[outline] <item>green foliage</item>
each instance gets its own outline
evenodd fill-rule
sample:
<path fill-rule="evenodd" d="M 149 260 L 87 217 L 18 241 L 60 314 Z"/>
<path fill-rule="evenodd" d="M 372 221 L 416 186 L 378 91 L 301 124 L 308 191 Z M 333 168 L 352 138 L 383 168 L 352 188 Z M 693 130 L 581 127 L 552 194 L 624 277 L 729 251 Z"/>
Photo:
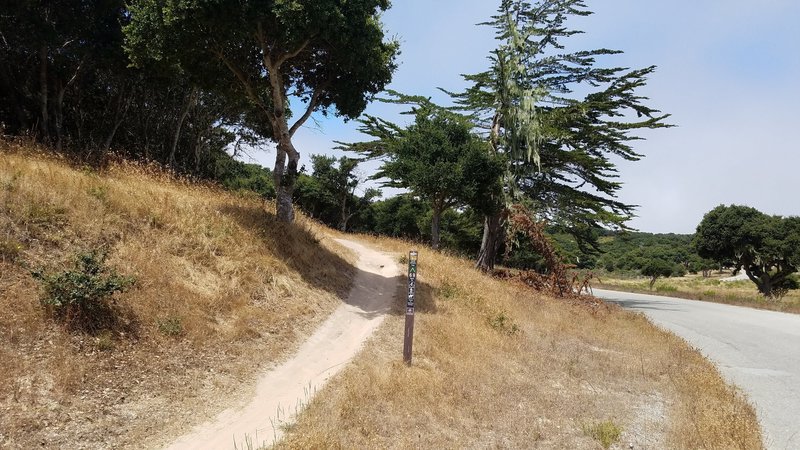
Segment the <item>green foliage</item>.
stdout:
<path fill-rule="evenodd" d="M 414 123 L 406 129 L 390 136 L 383 136 L 387 160 L 374 178 L 388 178 L 387 186 L 409 189 L 412 193 L 430 203 L 434 211 L 443 211 L 448 208 L 459 205 L 478 207 L 486 203 L 485 197 L 499 193 L 498 179 L 503 169 L 501 161 L 489 154 L 487 145 L 471 133 L 472 125 L 464 117 L 424 104 L 417 110 Z M 380 135 L 373 130 L 369 130 L 375 135 Z"/>
<path fill-rule="evenodd" d="M 159 320 L 157 324 L 159 332 L 167 336 L 176 337 L 182 335 L 184 331 L 182 319 L 178 317 L 169 317 Z"/>
<path fill-rule="evenodd" d="M 470 86 L 464 93 L 453 94 L 460 108 L 470 113 L 479 129 L 488 130 L 488 138 L 494 152 L 502 156 L 506 164 L 503 180 L 505 196 L 495 200 L 506 206 L 516 202 L 523 203 L 539 217 L 573 235 L 583 244 L 592 245 L 594 235 L 586 232 L 599 227 L 624 228 L 633 211 L 633 206 L 618 201 L 614 198 L 621 185 L 617 180 L 615 157 L 631 161 L 641 158 L 630 144 L 638 138 L 634 133 L 643 129 L 667 127 L 664 121 L 668 116 L 644 105 L 645 98 L 637 94 L 655 68 L 633 69 L 599 67 L 599 61 L 619 52 L 605 49 L 567 52 L 562 41 L 581 32 L 569 28 L 566 23 L 569 17 L 590 15 L 583 0 L 541 0 L 534 3 L 524 0 L 504 0 L 495 16 L 485 24 L 495 29 L 499 46 L 490 55 L 491 66 L 485 72 L 464 76 Z M 477 265 L 485 269 L 493 266 L 498 247 L 500 229 L 487 220 L 487 240 Z"/>
<path fill-rule="evenodd" d="M 784 217 L 767 215 L 751 207 L 735 205 L 727 206 L 721 205 L 706 214 L 697 228 L 695 246 L 700 256 L 721 262 L 731 261 L 737 270 L 744 270 L 757 286 L 760 293 L 766 297 L 782 297 L 788 290 L 797 288 L 797 283 L 790 277 L 800 268 L 800 217 Z"/>
<path fill-rule="evenodd" d="M 357 169 L 358 161 L 350 158 L 344 157 L 337 159 L 333 157 L 322 155 L 312 155 L 312 175 L 300 174 L 294 194 L 294 202 L 308 214 L 328 225 L 344 231 L 355 229 L 362 231 L 371 224 L 371 213 L 370 208 L 374 200 L 382 195 L 378 189 L 367 188 L 361 196 L 356 195 L 356 191 L 361 181 L 358 176 Z"/>
<path fill-rule="evenodd" d="M 93 186 L 87 189 L 87 194 L 93 197 L 101 202 L 105 202 L 107 198 L 108 191 L 106 186 Z"/>
<path fill-rule="evenodd" d="M 605 420 L 607 421 L 599 422 L 594 424 L 584 425 L 583 429 L 584 433 L 598 441 L 604 449 L 608 449 L 620 439 L 622 432 L 622 428 L 616 424 L 611 420 Z"/>
<path fill-rule="evenodd" d="M 233 191 L 238 191 L 245 190 L 254 192 L 265 198 L 275 198 L 275 188 L 271 171 L 256 164 L 249 164 L 238 161 L 232 158 L 220 158 L 217 162 L 214 177 L 226 188 Z"/>
<path fill-rule="evenodd" d="M 241 108 L 245 121 L 255 133 L 276 143 L 276 161 L 273 173 L 276 190 L 278 219 L 287 223 L 293 220 L 292 196 L 299 173 L 300 154 L 293 146 L 292 137 L 314 112 L 331 113 L 347 118 L 355 118 L 364 110 L 369 99 L 384 88 L 394 72 L 398 44 L 394 41 L 385 42 L 379 14 L 390 6 L 387 0 L 374 0 L 343 2 L 335 0 L 265 2 L 257 0 L 171 0 L 159 1 L 144 0 L 132 3 L 130 23 L 124 27 L 128 55 L 137 66 L 156 65 L 173 74 L 183 74 L 195 84 L 233 102 Z M 300 98 L 300 102 L 289 102 L 292 96 Z M 299 111 L 290 107 L 294 104 L 302 105 Z"/>
<path fill-rule="evenodd" d="M 441 241 L 441 220 L 444 213 L 454 207 L 466 207 L 486 213 L 492 212 L 495 198 L 501 195 L 500 177 L 504 169 L 504 164 L 498 156 L 490 152 L 486 142 L 472 132 L 474 126 L 467 117 L 456 114 L 435 105 L 425 98 L 404 95 L 392 92 L 390 102 L 415 105 L 408 114 L 414 114 L 416 121 L 405 129 L 382 119 L 369 117 L 362 122 L 361 131 L 373 137 L 373 141 L 346 145 L 346 149 L 359 152 L 370 158 L 381 157 L 384 163 L 373 179 L 387 179 L 385 186 L 407 189 L 416 197 L 424 201 L 430 208 L 430 235 L 432 248 L 438 248 Z"/>
<path fill-rule="evenodd" d="M 19 258 L 23 247 L 21 243 L 14 239 L 9 237 L 10 238 L 6 238 L 0 239 L 0 262 L 6 263 L 12 263 L 16 262 Z"/>
<path fill-rule="evenodd" d="M 520 330 L 517 324 L 513 323 L 513 321 L 503 310 L 494 315 L 489 318 L 489 325 L 494 329 L 510 336 L 517 334 Z"/>
<path fill-rule="evenodd" d="M 96 348 L 100 351 L 106 352 L 114 350 L 116 345 L 114 340 L 113 335 L 109 330 L 103 330 L 95 339 L 95 344 Z"/>
<path fill-rule="evenodd" d="M 73 269 L 61 272 L 48 274 L 41 271 L 32 272 L 33 277 L 40 282 L 42 289 L 41 304 L 54 318 L 72 328 L 93 331 L 111 327 L 115 322 L 113 299 L 113 294 L 124 292 L 134 284 L 136 278 L 118 275 L 116 271 L 105 266 L 106 253 L 99 251 L 93 251 L 76 255 Z"/>
<path fill-rule="evenodd" d="M 451 299 L 457 297 L 460 293 L 458 287 L 455 285 L 444 281 L 437 291 L 438 296 L 444 299 Z"/>
<path fill-rule="evenodd" d="M 642 268 L 642 275 L 650 278 L 650 289 L 652 289 L 656 281 L 660 277 L 671 277 L 675 268 L 675 266 L 671 263 L 662 259 L 655 258 L 647 261 Z"/>
<path fill-rule="evenodd" d="M 92 163 L 102 163 L 113 151 L 129 158 L 155 160 L 167 164 L 178 171 L 204 177 L 212 177 L 215 159 L 224 153 L 233 136 L 232 129 L 241 135 L 247 134 L 245 106 L 189 84 L 182 74 L 159 70 L 153 65 L 133 68 L 124 52 L 122 26 L 130 21 L 131 13 L 125 0 L 108 0 L 85 2 L 59 0 L 44 2 L 23 0 L 3 3 L 0 19 L 3 50 L 0 54 L 0 118 L 5 134 L 16 136 L 33 136 L 41 143 L 58 151 L 69 152 L 78 159 Z"/>
<path fill-rule="evenodd" d="M 661 284 L 657 286 L 656 287 L 656 292 L 663 293 L 677 292 L 678 290 L 679 289 L 675 286 L 670 284 Z"/>
<path fill-rule="evenodd" d="M 373 206 L 373 216 L 374 224 L 372 227 L 372 231 L 378 234 L 399 238 L 414 239 L 420 239 L 423 235 L 424 226 L 420 226 L 419 219 L 427 213 L 428 207 L 426 204 L 410 195 L 399 195 L 382 201 L 376 202 Z"/>
<path fill-rule="evenodd" d="M 26 206 L 22 219 L 26 225 L 43 226 L 57 226 L 62 225 L 67 221 L 66 212 L 66 208 L 48 203 L 31 203 Z"/>

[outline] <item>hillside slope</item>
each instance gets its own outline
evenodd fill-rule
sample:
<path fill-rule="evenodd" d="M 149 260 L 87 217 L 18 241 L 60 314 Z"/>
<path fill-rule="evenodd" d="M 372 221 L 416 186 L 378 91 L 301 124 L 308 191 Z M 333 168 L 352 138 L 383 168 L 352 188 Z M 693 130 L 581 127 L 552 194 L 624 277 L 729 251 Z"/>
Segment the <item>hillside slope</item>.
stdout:
<path fill-rule="evenodd" d="M 256 198 L 176 180 L 148 167 L 122 163 L 100 172 L 67 164 L 6 143 L 0 143 L 0 380 L 0 448 L 150 448 L 149 442 L 185 431 L 195 418 L 240 403 L 257 372 L 289 354 L 348 294 L 353 273 L 351 253 L 324 236 L 314 224 L 302 218 L 292 227 L 276 224 L 271 206 Z M 114 327 L 91 332 L 71 331 L 49 317 L 39 303 L 43 291 L 30 273 L 36 269 L 55 274 L 71 268 L 77 254 L 95 250 L 107 252 L 107 265 L 136 280 L 133 289 L 115 296 L 119 321 Z"/>
<path fill-rule="evenodd" d="M 733 449 L 763 449 L 760 427 L 753 409 L 738 390 L 725 384 L 716 368 L 681 339 L 655 327 L 642 316 L 596 300 L 572 301 L 549 298 L 523 285 L 490 278 L 473 269 L 473 263 L 422 247 L 419 255 L 418 300 L 413 363 L 410 368 L 401 363 L 404 310 L 400 304 L 366 351 L 312 402 L 282 446 L 288 448 L 543 448 L 597 449 L 609 444 L 612 448 Z M 412 247 L 408 242 L 363 237 L 376 248 L 403 253 Z"/>
<path fill-rule="evenodd" d="M 186 433 L 201 418 L 244 404 L 254 395 L 256 376 L 294 352 L 311 331 L 343 301 L 355 275 L 353 255 L 332 241 L 337 234 L 300 217 L 294 226 L 276 224 L 271 205 L 258 199 L 173 179 L 148 167 L 121 163 L 100 172 L 80 168 L 6 144 L 0 144 L 0 362 L 0 416 L 0 448 L 151 448 Z M 605 444 L 641 448 L 761 448 L 761 436 L 753 409 L 736 390 L 726 385 L 712 365 L 682 341 L 654 327 L 642 317 L 595 301 L 567 302 L 542 296 L 521 285 L 490 278 L 474 270 L 470 262 L 421 248 L 414 364 L 408 368 L 400 362 L 403 313 L 400 303 L 363 352 L 317 396 L 281 445 L 291 448 L 531 448 L 598 448 Z M 105 250 L 109 266 L 137 281 L 132 289 L 115 295 L 117 319 L 110 328 L 85 331 L 70 329 L 49 315 L 39 302 L 45 292 L 31 272 L 58 273 L 70 268 L 76 255 L 91 250 Z M 401 258 L 411 245 L 400 241 L 362 237 L 363 242 Z"/>

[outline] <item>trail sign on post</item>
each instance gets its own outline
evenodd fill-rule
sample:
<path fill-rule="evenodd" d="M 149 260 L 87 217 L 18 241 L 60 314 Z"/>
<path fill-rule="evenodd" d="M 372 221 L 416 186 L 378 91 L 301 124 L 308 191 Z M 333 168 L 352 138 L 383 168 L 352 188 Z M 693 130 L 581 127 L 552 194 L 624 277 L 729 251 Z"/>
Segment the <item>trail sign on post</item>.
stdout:
<path fill-rule="evenodd" d="M 406 305 L 405 327 L 403 357 L 404 362 L 409 365 L 411 364 L 415 310 L 415 298 L 416 288 L 417 268 L 418 252 L 414 250 L 409 252 L 408 287 L 408 293 Z"/>

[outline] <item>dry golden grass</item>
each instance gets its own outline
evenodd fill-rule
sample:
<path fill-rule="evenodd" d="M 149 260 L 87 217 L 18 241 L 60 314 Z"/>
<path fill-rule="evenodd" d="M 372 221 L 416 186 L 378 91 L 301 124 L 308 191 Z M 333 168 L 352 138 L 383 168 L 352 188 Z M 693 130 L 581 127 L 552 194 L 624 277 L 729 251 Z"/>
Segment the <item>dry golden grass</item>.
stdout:
<path fill-rule="evenodd" d="M 98 174 L 0 143 L 0 362 L 0 426 L 0 448 L 155 448 L 194 423 L 239 400 L 237 394 L 259 370 L 286 355 L 339 301 L 350 285 L 353 257 L 326 237 L 334 234 L 301 217 L 296 226 L 284 227 L 274 223 L 271 204 L 178 180 L 145 167 L 122 163 Z M 356 361 L 312 402 L 284 445 L 295 448 L 482 448 L 486 447 L 601 448 L 593 430 L 621 428 L 620 445 L 633 442 L 637 448 L 761 448 L 761 438 L 753 410 L 737 392 L 724 384 L 714 367 L 679 339 L 652 327 L 643 317 L 600 305 L 572 304 L 539 296 L 525 288 L 483 276 L 472 269 L 470 263 L 422 249 L 415 359 L 411 368 L 400 363 L 403 316 L 399 307 Z M 68 332 L 44 316 L 29 268 L 62 269 L 76 252 L 100 247 L 110 250 L 109 265 L 139 280 L 135 289 L 117 297 L 128 327 L 95 335 Z M 409 247 L 403 242 L 364 238 L 399 255 Z"/>
<path fill-rule="evenodd" d="M 100 172 L 74 167 L 24 146 L 0 142 L 0 380 L 0 448 L 69 448 L 82 445 L 87 448 L 151 447 L 238 399 L 232 392 L 250 381 L 257 371 L 287 355 L 350 291 L 353 255 L 327 238 L 317 225 L 302 217 L 291 227 L 275 223 L 272 205 L 251 197 L 231 194 L 216 188 L 181 181 L 148 166 L 120 163 Z M 45 316 L 39 302 L 40 289 L 29 273 L 31 269 L 63 270 L 77 252 L 102 248 L 109 252 L 108 265 L 138 280 L 134 289 L 116 297 L 125 326 L 95 335 L 68 332 Z"/>
<path fill-rule="evenodd" d="M 748 280 L 721 282 L 721 278 L 729 277 L 730 273 L 715 274 L 710 277 L 703 277 L 699 275 L 689 275 L 682 277 L 657 279 L 652 291 L 649 287 L 649 279 L 641 278 L 615 278 L 610 274 L 600 277 L 599 281 L 592 284 L 596 287 L 605 288 L 667 296 L 743 306 L 762 309 L 794 313 L 800 313 L 800 290 L 789 291 L 782 299 L 768 299 L 758 293 L 755 284 Z"/>
<path fill-rule="evenodd" d="M 715 367 L 682 340 L 651 325 L 643 316 L 597 303 L 572 303 L 543 297 L 521 286 L 489 278 L 472 269 L 471 263 L 424 249 L 420 253 L 418 304 L 413 366 L 407 367 L 401 361 L 404 315 L 399 307 L 360 356 L 315 399 L 281 446 L 298 448 L 602 448 L 593 429 L 622 429 L 618 448 L 657 448 L 762 449 L 761 434 L 754 411 L 739 392 L 724 383 Z M 376 246 L 403 254 L 410 246 L 393 240 L 364 238 Z"/>

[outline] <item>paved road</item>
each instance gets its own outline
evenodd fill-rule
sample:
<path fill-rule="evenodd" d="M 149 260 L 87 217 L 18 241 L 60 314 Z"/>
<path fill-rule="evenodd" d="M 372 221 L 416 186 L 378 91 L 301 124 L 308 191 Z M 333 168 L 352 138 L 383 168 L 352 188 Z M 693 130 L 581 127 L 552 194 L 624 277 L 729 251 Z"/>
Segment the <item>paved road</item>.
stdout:
<path fill-rule="evenodd" d="M 769 449 L 800 449 L 800 315 L 781 313 L 713 303 L 639 294 L 600 290 L 594 290 L 594 294 L 629 309 L 645 313 L 654 323 L 671 331 L 682 337 L 716 363 L 726 378 L 747 392 L 758 413 L 765 432 L 765 443 Z"/>

